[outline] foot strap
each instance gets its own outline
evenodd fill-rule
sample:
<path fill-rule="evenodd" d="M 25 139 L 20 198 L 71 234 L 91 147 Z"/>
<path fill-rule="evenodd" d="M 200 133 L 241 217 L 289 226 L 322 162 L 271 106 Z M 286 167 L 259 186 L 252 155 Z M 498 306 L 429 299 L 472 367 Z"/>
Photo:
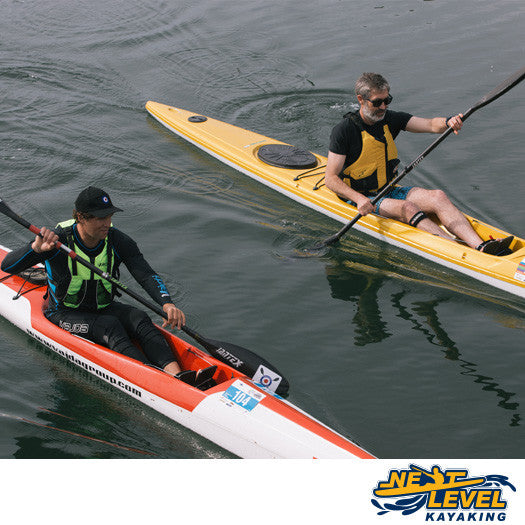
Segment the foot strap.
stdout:
<path fill-rule="evenodd" d="M 174 376 L 174 377 L 188 384 L 193 386 L 195 383 L 197 374 L 196 371 L 192 370 L 185 370 L 178 373 Z"/>
<path fill-rule="evenodd" d="M 420 222 L 428 217 L 425 212 L 421 211 L 418 211 L 409 221 L 409 225 L 416 227 Z"/>
<path fill-rule="evenodd" d="M 206 383 L 212 379 L 217 369 L 217 365 L 212 365 L 212 366 L 199 370 L 196 377 L 195 386 L 199 388 L 203 387 Z"/>
<path fill-rule="evenodd" d="M 509 247 L 515 237 L 509 236 L 503 239 L 490 239 L 483 242 L 476 248 L 477 250 L 490 255 L 503 256 L 512 253 Z"/>
<path fill-rule="evenodd" d="M 198 372 L 194 370 L 187 370 L 177 373 L 174 377 L 188 384 L 197 388 L 203 388 L 212 380 L 213 376 L 217 370 L 216 364 L 211 366 L 200 370 Z"/>

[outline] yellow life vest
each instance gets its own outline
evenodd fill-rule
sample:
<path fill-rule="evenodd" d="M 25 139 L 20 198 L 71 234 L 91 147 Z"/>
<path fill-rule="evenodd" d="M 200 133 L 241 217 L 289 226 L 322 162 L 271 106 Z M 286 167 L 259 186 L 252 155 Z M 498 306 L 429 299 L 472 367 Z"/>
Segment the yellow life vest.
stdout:
<path fill-rule="evenodd" d="M 83 303 L 86 298 L 88 292 L 93 286 L 97 289 L 95 293 L 97 309 L 101 309 L 110 305 L 113 299 L 113 287 L 111 283 L 81 264 L 77 264 L 77 261 L 68 257 L 68 265 L 71 277 L 68 287 L 60 302 L 65 306 L 71 308 L 79 308 Z M 68 246 L 77 254 L 81 257 L 90 260 L 90 262 L 105 272 L 111 275 L 112 270 L 113 252 L 107 237 L 104 242 L 104 247 L 100 253 L 95 257 L 90 256 L 82 251 L 82 250 L 74 241 L 74 237 L 72 231 L 72 227 L 75 222 L 72 218 L 71 220 L 62 222 L 57 225 L 63 228 L 64 230 L 71 229 L 71 233 L 68 237 Z"/>
<path fill-rule="evenodd" d="M 355 162 L 351 164 L 342 173 L 343 181 L 353 189 L 366 195 L 375 193 L 379 191 L 395 177 L 396 173 L 396 168 L 399 163 L 397 148 L 387 125 L 383 125 L 384 137 L 384 142 L 379 140 L 364 130 L 362 125 L 357 118 L 352 120 L 361 128 L 362 146 L 361 154 Z"/>

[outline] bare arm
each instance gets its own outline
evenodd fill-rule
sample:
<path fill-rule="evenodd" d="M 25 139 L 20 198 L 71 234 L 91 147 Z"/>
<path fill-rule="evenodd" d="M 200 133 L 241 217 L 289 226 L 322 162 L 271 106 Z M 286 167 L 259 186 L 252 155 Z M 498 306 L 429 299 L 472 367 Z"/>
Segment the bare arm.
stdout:
<path fill-rule="evenodd" d="M 406 131 L 417 133 L 443 133 L 449 127 L 453 128 L 455 135 L 461 128 L 463 123 L 461 119 L 462 114 L 458 114 L 448 119 L 444 117 L 437 117 L 430 119 L 413 116 L 411 117 L 406 126 Z"/>

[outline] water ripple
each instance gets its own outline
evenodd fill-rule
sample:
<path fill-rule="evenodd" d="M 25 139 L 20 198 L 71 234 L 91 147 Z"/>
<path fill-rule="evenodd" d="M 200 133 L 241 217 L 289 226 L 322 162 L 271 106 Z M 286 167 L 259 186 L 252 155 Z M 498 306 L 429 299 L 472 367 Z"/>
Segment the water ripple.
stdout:
<path fill-rule="evenodd" d="M 224 120 L 291 144 L 326 155 L 329 135 L 332 128 L 342 117 L 347 112 L 358 108 L 353 95 L 344 90 L 328 89 L 309 89 L 307 90 L 289 90 L 276 92 L 266 95 L 257 95 L 249 97 L 240 97 L 222 104 L 221 112 L 224 116 Z M 264 130 L 262 126 L 257 129 L 253 129 L 255 123 L 264 121 Z"/>
<path fill-rule="evenodd" d="M 11 11 L 4 14 L 18 30 L 24 32 L 27 37 L 37 38 L 39 42 L 47 39 L 56 40 L 56 44 L 62 46 L 69 40 L 77 41 L 80 36 L 84 42 L 93 43 L 94 37 L 98 36 L 101 42 L 108 43 L 108 34 L 116 35 L 111 44 L 127 36 L 141 34 L 148 28 L 156 27 L 159 32 L 164 24 L 171 24 L 180 8 L 176 10 L 171 7 L 169 2 L 160 3 L 144 0 L 121 0 L 97 4 L 97 10 L 89 2 L 76 4 L 74 9 L 65 8 L 59 1 L 53 5 L 48 2 L 40 3 L 31 3 L 31 16 L 29 16 L 25 5 L 11 5 Z"/>

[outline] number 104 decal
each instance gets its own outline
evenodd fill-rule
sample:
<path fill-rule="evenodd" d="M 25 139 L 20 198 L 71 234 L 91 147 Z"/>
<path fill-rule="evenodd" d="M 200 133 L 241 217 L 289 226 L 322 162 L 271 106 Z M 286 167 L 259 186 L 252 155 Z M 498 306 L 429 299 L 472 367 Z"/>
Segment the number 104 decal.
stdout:
<path fill-rule="evenodd" d="M 249 386 L 241 380 L 237 380 L 224 392 L 221 399 L 229 405 L 231 406 L 235 405 L 245 410 L 250 411 L 254 409 L 257 405 L 265 396 L 265 395 Z"/>

